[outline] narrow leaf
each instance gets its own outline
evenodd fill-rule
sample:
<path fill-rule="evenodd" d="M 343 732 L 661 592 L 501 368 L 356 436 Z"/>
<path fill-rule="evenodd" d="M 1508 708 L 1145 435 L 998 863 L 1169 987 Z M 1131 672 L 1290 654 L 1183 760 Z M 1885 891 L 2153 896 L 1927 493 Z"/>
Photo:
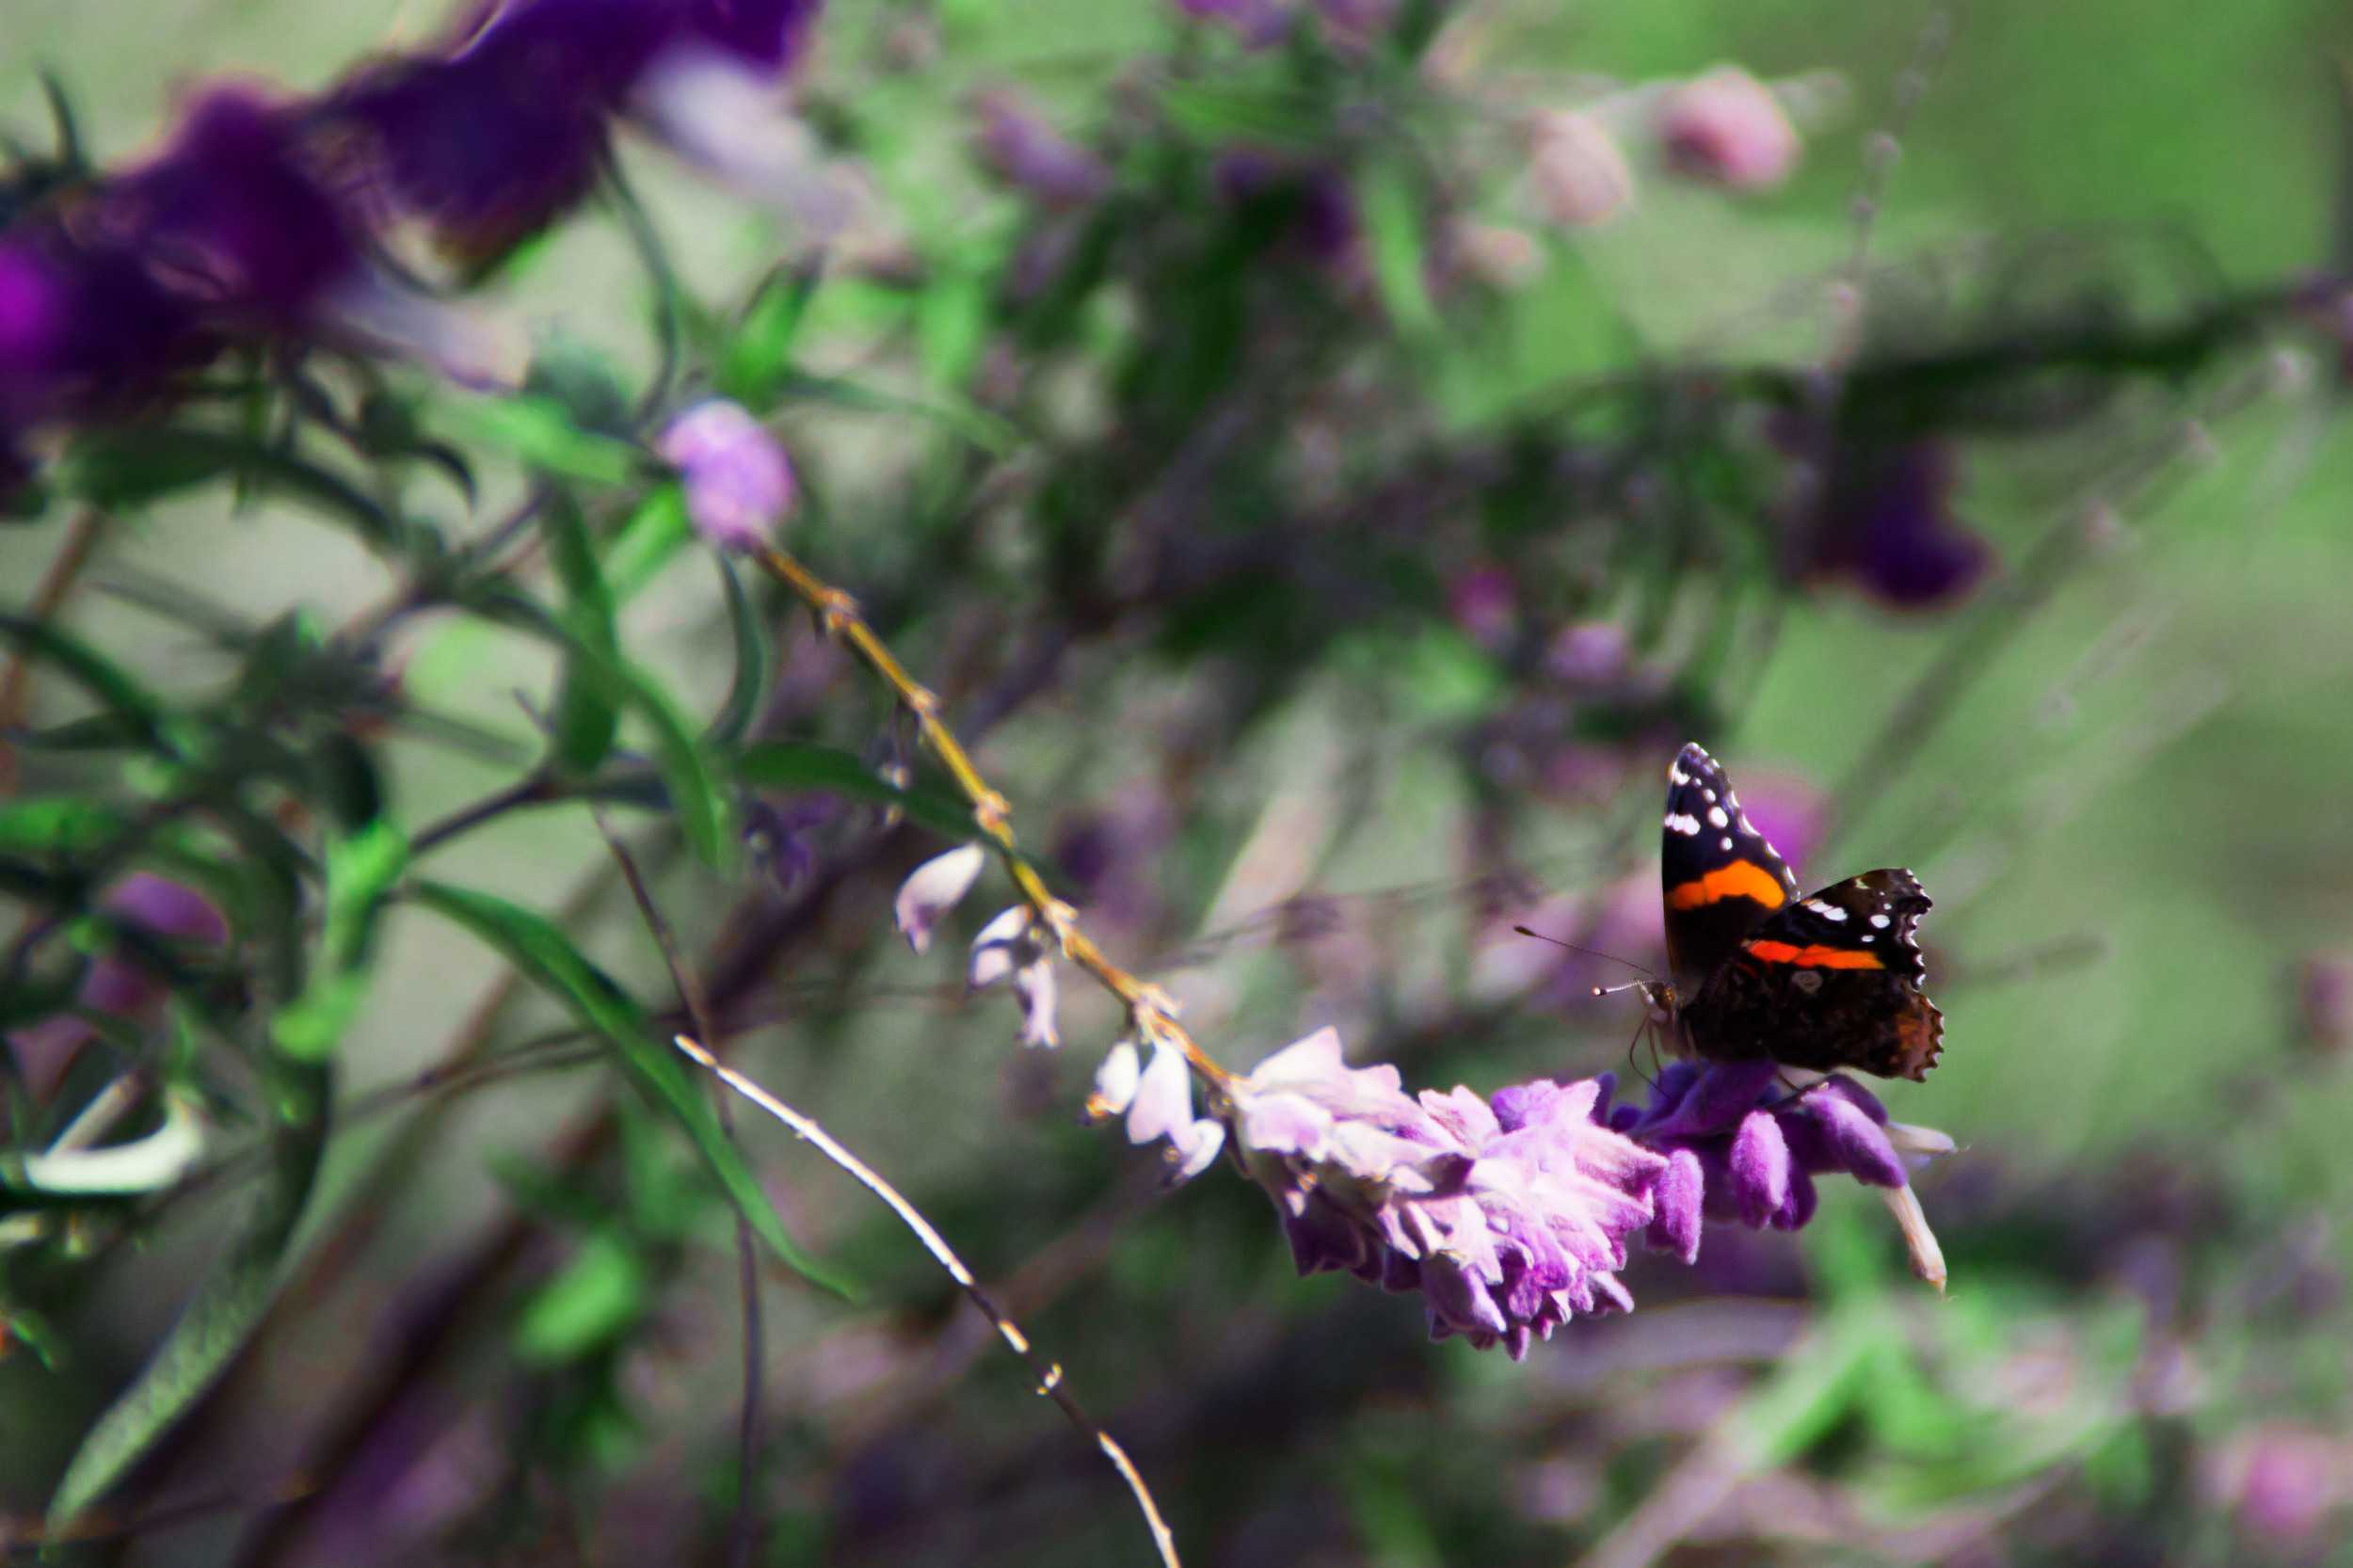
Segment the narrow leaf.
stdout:
<path fill-rule="evenodd" d="M 489 894 L 431 880 L 416 884 L 417 899 L 498 950 L 526 976 L 566 1004 L 577 1018 L 614 1044 L 629 1080 L 652 1104 L 680 1125 L 718 1183 L 760 1237 L 784 1262 L 811 1282 L 846 1298 L 853 1294 L 847 1283 L 792 1241 L 751 1171 L 672 1050 L 657 1040 L 649 1019 L 626 992 L 578 951 L 567 936 L 539 915 Z"/>
<path fill-rule="evenodd" d="M 872 767 L 854 753 L 807 743 L 769 742 L 741 747 L 733 757 L 733 772 L 739 782 L 760 788 L 794 792 L 824 791 L 901 809 L 914 821 L 953 840 L 973 838 L 976 828 L 970 808 L 960 798 L 943 790 L 921 786 L 902 791 L 878 776 Z"/>
<path fill-rule="evenodd" d="M 766 632 L 732 562 L 722 552 L 712 552 L 722 581 L 733 640 L 735 668 L 729 690 L 710 728 L 709 736 L 713 744 L 729 745 L 741 738 L 755 717 L 767 682 L 768 647 Z"/>
<path fill-rule="evenodd" d="M 53 1534 L 65 1531 L 127 1474 L 213 1385 L 258 1327 L 277 1289 L 280 1262 L 314 1184 L 326 1139 L 331 1080 L 326 1067 L 281 1063 L 272 1065 L 272 1101 L 279 1115 L 270 1176 L 256 1208 L 231 1247 L 208 1270 L 184 1312 L 151 1361 L 82 1441 L 53 1498 L 46 1524 Z"/>
<path fill-rule="evenodd" d="M 578 649 L 591 649 L 610 662 L 619 662 L 619 647 L 614 599 L 600 570 L 574 498 L 559 489 L 541 511 L 541 526 L 553 568 L 567 596 L 566 624 Z M 581 668 L 576 658 L 567 660 L 553 716 L 554 760 L 559 770 L 571 776 L 591 773 L 608 755 L 617 732 L 619 712 L 607 684 Z"/>

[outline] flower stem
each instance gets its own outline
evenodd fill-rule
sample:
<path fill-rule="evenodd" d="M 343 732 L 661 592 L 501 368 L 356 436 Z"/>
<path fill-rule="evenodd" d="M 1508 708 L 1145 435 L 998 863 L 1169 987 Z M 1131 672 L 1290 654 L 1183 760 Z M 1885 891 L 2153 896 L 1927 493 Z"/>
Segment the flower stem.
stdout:
<path fill-rule="evenodd" d="M 1140 979 L 1114 962 L 1080 928 L 1074 908 L 1053 896 L 1034 869 L 1017 854 L 1007 799 L 984 779 L 960 741 L 940 715 L 938 697 L 916 680 L 864 619 L 855 598 L 816 576 L 792 555 L 771 546 L 757 553 L 760 566 L 810 606 L 825 634 L 844 645 L 888 686 L 917 723 L 919 738 L 936 757 L 971 807 L 975 826 L 999 851 L 1011 878 L 1041 924 L 1052 935 L 1063 954 L 1121 1000 L 1136 1033 L 1148 1043 L 1164 1041 L 1181 1050 L 1195 1074 L 1213 1086 L 1231 1082 L 1236 1076 L 1209 1056 L 1175 1019 L 1176 1003 L 1160 986 Z"/>

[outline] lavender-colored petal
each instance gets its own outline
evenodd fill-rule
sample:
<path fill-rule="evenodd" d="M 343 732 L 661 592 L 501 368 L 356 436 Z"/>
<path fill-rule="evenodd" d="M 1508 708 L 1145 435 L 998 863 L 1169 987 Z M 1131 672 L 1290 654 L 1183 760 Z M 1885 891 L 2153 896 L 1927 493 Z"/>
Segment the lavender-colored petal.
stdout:
<path fill-rule="evenodd" d="M 1838 1167 L 1865 1184 L 1898 1188 L 1907 1182 L 1906 1168 L 1884 1131 L 1856 1102 L 1840 1095 L 1808 1096 L 1804 1109 L 1824 1133 L 1831 1153 Z"/>
<path fill-rule="evenodd" d="M 105 907 L 124 920 L 160 936 L 214 945 L 227 941 L 228 925 L 218 909 L 205 896 L 179 882 L 147 872 L 134 872 L 114 887 L 102 901 Z"/>
<path fill-rule="evenodd" d="M 1016 968 L 1032 961 L 1034 956 L 1031 938 L 1032 913 L 1025 904 L 1007 907 L 984 924 L 968 950 L 967 987 L 974 991 L 989 988 L 1013 977 Z"/>
<path fill-rule="evenodd" d="M 1711 1064 L 1664 1116 L 1642 1127 L 1642 1136 L 1656 1138 L 1702 1137 L 1733 1129 L 1774 1081 L 1780 1068 L 1770 1060 Z"/>
<path fill-rule="evenodd" d="M 1127 1133 L 1131 1144 L 1142 1144 L 1155 1142 L 1191 1126 L 1194 1119 L 1191 1070 L 1180 1049 L 1163 1041 L 1154 1043 L 1152 1055 L 1140 1078 L 1137 1093 L 1128 1113 Z"/>
<path fill-rule="evenodd" d="M 985 854 L 978 843 L 969 843 L 926 861 L 903 882 L 894 904 L 894 923 L 918 954 L 927 952 L 936 922 L 967 894 L 985 864 Z"/>
<path fill-rule="evenodd" d="M 1700 1157 L 1689 1148 L 1680 1146 L 1669 1152 L 1667 1167 L 1653 1189 L 1655 1217 L 1645 1236 L 1650 1247 L 1677 1255 L 1688 1265 L 1698 1257 L 1703 1225 L 1703 1203 L 1705 1188 Z"/>
<path fill-rule="evenodd" d="M 1753 1227 L 1763 1225 L 1787 1203 L 1792 1171 L 1790 1153 L 1779 1121 L 1771 1112 L 1757 1109 L 1744 1117 L 1733 1140 L 1729 1155 L 1730 1197 L 1742 1223 Z"/>
<path fill-rule="evenodd" d="M 657 444 L 660 455 L 681 472 L 687 513 L 695 528 L 708 542 L 726 550 L 753 551 L 767 545 L 796 501 L 796 485 L 789 458 L 780 444 L 744 408 L 716 398 L 695 406 L 669 423 Z"/>
<path fill-rule="evenodd" d="M 1501 1336 L 1510 1325 L 1485 1281 L 1480 1278 L 1458 1257 L 1443 1254 L 1424 1261 L 1423 1281 L 1433 1337 L 1444 1337 L 1447 1332 L 1481 1333 Z"/>
<path fill-rule="evenodd" d="M 1321 1159 L 1335 1124 L 1330 1111 L 1303 1096 L 1291 1094 L 1253 1095 L 1237 1104 L 1237 1131 L 1243 1146 L 1254 1152 Z"/>
<path fill-rule="evenodd" d="M 1817 1184 L 1805 1169 L 1796 1166 L 1791 1170 L 1788 1196 L 1781 1209 L 1771 1216 L 1770 1223 L 1774 1228 L 1789 1231 L 1800 1229 L 1809 1221 L 1817 1209 L 1818 1195 Z"/>

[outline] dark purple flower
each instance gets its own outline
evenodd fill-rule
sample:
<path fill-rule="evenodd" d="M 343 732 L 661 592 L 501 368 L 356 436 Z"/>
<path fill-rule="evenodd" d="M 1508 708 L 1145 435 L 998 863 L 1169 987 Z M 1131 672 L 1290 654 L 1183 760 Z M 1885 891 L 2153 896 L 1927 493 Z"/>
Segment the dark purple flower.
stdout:
<path fill-rule="evenodd" d="M 189 359 L 196 348 L 191 310 L 166 293 L 129 251 L 115 246 L 76 247 L 61 230 L 46 225 L 25 225 L 0 244 L 0 432 L 84 418 L 104 409 L 123 407 L 144 395 L 177 364 Z"/>
<path fill-rule="evenodd" d="M 1792 1090 L 1785 1083 L 1785 1070 L 1770 1061 L 1669 1064 L 1659 1075 L 1647 1108 L 1625 1103 L 1605 1111 L 1609 1127 L 1668 1158 L 1671 1167 L 1656 1187 L 1657 1212 L 1646 1237 L 1652 1246 L 1693 1262 L 1698 1256 L 1703 1216 L 1733 1220 L 1753 1228 L 1799 1229 L 1813 1216 L 1817 1199 L 1816 1177 L 1841 1174 L 1887 1192 L 1914 1252 L 1915 1269 L 1942 1285 L 1942 1262 L 1908 1184 L 1908 1162 L 1920 1156 L 1951 1151 L 1952 1140 L 1940 1132 L 1891 1122 L 1877 1096 L 1841 1074 Z"/>
<path fill-rule="evenodd" d="M 373 165 L 393 202 L 428 221 L 442 245 L 470 264 L 492 263 L 582 200 L 592 185 L 606 148 L 606 128 L 629 90 L 677 26 L 673 8 L 630 0 L 536 0 L 500 11 L 448 58 L 408 58 L 361 74 L 344 89 L 337 106 L 373 140 Z"/>
<path fill-rule="evenodd" d="M 113 239 L 136 248 L 161 283 L 176 296 L 285 328 L 299 321 L 328 293 L 356 275 L 362 264 L 358 232 L 348 215 L 321 179 L 305 149 L 297 111 L 271 104 L 250 90 L 229 87 L 214 90 L 195 105 L 164 155 L 101 194 L 98 221 Z"/>
<path fill-rule="evenodd" d="M 1840 450 L 1821 515 L 1813 568 L 1817 572 L 1849 578 L 1867 592 L 1899 608 L 1926 608 L 1949 602 L 1972 589 L 1992 563 L 1986 544 L 1952 515 L 1951 495 L 1957 475 L 1951 449 L 1937 441 L 1918 440 L 1893 446 Z"/>
<path fill-rule="evenodd" d="M 1392 1290 L 1421 1290 L 1433 1337 L 1463 1334 L 1479 1349 L 1502 1344 L 1514 1360 L 1575 1314 L 1628 1308 L 1632 1300 L 1615 1275 L 1625 1261 L 1625 1238 L 1653 1220 L 1653 1190 L 1670 1164 L 1598 1122 L 1604 1085 L 1596 1080 L 1563 1086 L 1545 1080 L 1502 1091 L 1490 1103 L 1465 1088 L 1408 1097 L 1395 1067 L 1347 1068 L 1337 1033 L 1327 1028 L 1276 1053 L 1245 1079 L 1222 1086 L 1239 1158 L 1276 1204 L 1302 1273 L 1342 1269 Z"/>
<path fill-rule="evenodd" d="M 822 11 L 824 0 L 694 0 L 688 8 L 688 27 L 694 40 L 727 54 L 742 63 L 773 74 L 781 72 L 794 63 L 806 50 L 808 35 Z"/>
<path fill-rule="evenodd" d="M 82 1046 L 97 1032 L 80 1012 L 110 1016 L 136 1025 L 153 1020 L 168 989 L 151 967 L 116 950 L 100 954 L 83 979 L 76 1000 L 77 1012 L 59 1014 L 13 1032 L 8 1040 L 37 1097 L 44 1097 Z M 205 897 L 182 884 L 147 872 L 136 872 L 117 884 L 100 902 L 119 921 L 168 945 L 216 949 L 228 940 L 228 927 L 217 908 Z"/>

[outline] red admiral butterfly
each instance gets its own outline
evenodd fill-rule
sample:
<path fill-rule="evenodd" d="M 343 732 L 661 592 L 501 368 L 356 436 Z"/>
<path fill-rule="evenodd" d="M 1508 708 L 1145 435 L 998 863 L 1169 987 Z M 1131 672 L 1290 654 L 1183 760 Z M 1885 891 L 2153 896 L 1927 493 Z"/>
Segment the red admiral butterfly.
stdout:
<path fill-rule="evenodd" d="M 1662 842 L 1665 931 L 1673 986 L 1658 988 L 1652 999 L 1677 1018 L 1692 1053 L 1713 1060 L 1771 1060 L 1785 1065 L 1827 1072 L 1851 1066 L 1879 1076 L 1923 1080 L 1941 1053 L 1942 1015 L 1922 991 L 1926 964 L 1913 934 L 1931 902 L 1909 870 L 1884 869 L 1865 872 L 1801 899 L 1787 865 L 1745 816 L 1723 769 L 1697 744 L 1686 745 L 1670 768 Z"/>

